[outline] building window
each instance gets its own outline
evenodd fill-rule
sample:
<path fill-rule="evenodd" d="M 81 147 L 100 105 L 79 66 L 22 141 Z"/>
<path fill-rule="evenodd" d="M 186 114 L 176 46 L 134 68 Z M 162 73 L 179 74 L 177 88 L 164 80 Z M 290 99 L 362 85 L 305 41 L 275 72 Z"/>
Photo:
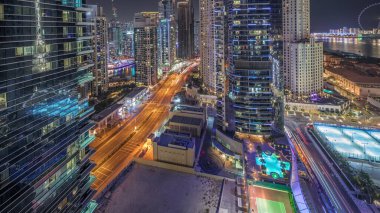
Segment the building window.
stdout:
<path fill-rule="evenodd" d="M 67 27 L 63 27 L 63 35 L 66 36 L 68 35 L 68 28 Z"/>
<path fill-rule="evenodd" d="M 68 202 L 68 201 L 67 197 L 63 199 L 58 205 L 58 209 L 61 210 L 65 207 Z"/>
<path fill-rule="evenodd" d="M 71 46 L 71 42 L 65 42 L 64 45 L 64 51 L 67 52 L 71 51 L 72 50 Z"/>
<path fill-rule="evenodd" d="M 67 68 L 71 66 L 71 62 L 69 58 L 65 59 L 64 60 L 64 68 Z"/>
<path fill-rule="evenodd" d="M 68 11 L 64 11 L 63 10 L 62 15 L 63 22 L 68 22 L 69 18 L 69 12 Z"/>
<path fill-rule="evenodd" d="M 4 20 L 4 5 L 2 4 L 0 4 L 0 20 Z"/>
<path fill-rule="evenodd" d="M 16 56 L 23 56 L 24 54 L 24 48 L 22 47 L 17 47 L 16 50 Z"/>
<path fill-rule="evenodd" d="M 7 107 L 7 102 L 6 93 L 0 93 L 0 109 L 3 109 Z"/>

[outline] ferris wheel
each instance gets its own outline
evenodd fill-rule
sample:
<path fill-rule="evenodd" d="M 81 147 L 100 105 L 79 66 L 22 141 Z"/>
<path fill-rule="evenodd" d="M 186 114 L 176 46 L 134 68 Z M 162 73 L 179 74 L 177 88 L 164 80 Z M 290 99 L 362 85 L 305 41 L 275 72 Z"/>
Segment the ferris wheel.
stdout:
<path fill-rule="evenodd" d="M 361 19 L 364 13 L 369 9 L 373 7 L 380 6 L 380 2 L 376 3 L 374 3 L 364 8 L 360 13 L 358 17 L 358 24 L 361 29 L 364 30 L 364 28 L 362 24 L 362 20 Z M 380 26 L 380 21 L 379 24 Z M 378 28 L 380 27 L 379 25 Z"/>

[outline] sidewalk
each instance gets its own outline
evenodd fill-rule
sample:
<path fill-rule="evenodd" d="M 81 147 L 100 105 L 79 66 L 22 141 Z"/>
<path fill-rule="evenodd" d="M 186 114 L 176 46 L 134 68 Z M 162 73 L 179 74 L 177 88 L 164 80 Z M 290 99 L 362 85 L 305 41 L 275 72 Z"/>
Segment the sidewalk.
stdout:
<path fill-rule="evenodd" d="M 101 136 L 100 137 L 96 137 L 96 139 L 95 141 L 91 143 L 91 147 L 96 149 L 102 146 L 104 142 L 108 140 L 114 136 L 122 130 L 124 125 L 125 125 L 129 122 L 134 119 L 134 117 L 142 111 L 146 105 L 146 103 L 144 102 L 136 109 L 135 113 L 127 114 L 126 118 L 114 127 Z"/>

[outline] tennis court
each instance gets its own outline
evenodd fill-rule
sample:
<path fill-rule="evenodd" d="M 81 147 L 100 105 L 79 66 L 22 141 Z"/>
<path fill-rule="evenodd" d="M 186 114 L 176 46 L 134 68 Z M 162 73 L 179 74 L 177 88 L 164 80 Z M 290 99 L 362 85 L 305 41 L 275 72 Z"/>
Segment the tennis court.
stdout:
<path fill-rule="evenodd" d="M 292 195 L 288 191 L 281 189 L 275 184 L 264 183 L 267 185 L 272 185 L 270 186 L 263 186 L 262 184 L 258 185 L 249 185 L 248 188 L 250 197 L 249 199 L 251 209 L 252 207 L 252 212 L 265 213 L 293 213 L 294 211 L 291 202 L 290 198 Z"/>
<path fill-rule="evenodd" d="M 256 205 L 259 213 L 265 213 L 269 212 L 278 213 L 286 213 L 285 205 L 281 202 L 271 201 L 273 200 L 268 200 L 260 198 L 256 198 Z"/>
<path fill-rule="evenodd" d="M 380 159 L 380 130 L 368 129 L 353 127 L 340 126 L 327 124 L 315 123 L 314 127 L 324 140 L 334 147 L 339 153 L 346 157 L 361 159 L 369 159 L 379 161 Z"/>

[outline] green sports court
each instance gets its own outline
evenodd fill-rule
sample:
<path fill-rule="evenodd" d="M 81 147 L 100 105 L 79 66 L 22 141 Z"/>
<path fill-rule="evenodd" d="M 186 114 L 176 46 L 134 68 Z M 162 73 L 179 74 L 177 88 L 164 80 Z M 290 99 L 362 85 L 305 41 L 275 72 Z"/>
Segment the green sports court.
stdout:
<path fill-rule="evenodd" d="M 286 213 L 286 209 L 284 203 L 270 200 L 268 200 L 260 198 L 256 198 L 256 206 L 259 213 L 280 213 Z"/>
<path fill-rule="evenodd" d="M 294 205 L 291 193 L 289 189 L 285 189 L 285 186 L 281 186 L 277 184 L 263 183 L 257 183 L 248 186 L 250 207 L 252 210 L 252 212 L 259 213 L 294 213 Z"/>

